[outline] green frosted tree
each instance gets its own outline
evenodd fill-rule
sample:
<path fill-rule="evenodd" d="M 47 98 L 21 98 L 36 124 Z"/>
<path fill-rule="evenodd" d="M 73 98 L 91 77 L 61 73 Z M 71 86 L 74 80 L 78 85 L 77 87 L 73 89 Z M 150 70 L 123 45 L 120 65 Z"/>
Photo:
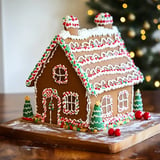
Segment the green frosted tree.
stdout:
<path fill-rule="evenodd" d="M 90 123 L 90 127 L 89 127 L 91 131 L 97 130 L 98 131 L 105 129 L 104 128 L 104 123 L 102 117 L 102 110 L 100 106 L 100 102 L 99 101 L 94 105 L 94 109 L 92 114 Z"/>
<path fill-rule="evenodd" d="M 141 96 L 141 93 L 139 89 L 135 92 L 134 103 L 133 108 L 134 112 L 139 110 L 142 111 L 143 111 L 143 104 Z"/>
<path fill-rule="evenodd" d="M 25 102 L 23 110 L 23 117 L 28 118 L 34 117 L 33 116 L 32 106 L 30 102 L 30 97 L 28 96 L 25 97 Z"/>

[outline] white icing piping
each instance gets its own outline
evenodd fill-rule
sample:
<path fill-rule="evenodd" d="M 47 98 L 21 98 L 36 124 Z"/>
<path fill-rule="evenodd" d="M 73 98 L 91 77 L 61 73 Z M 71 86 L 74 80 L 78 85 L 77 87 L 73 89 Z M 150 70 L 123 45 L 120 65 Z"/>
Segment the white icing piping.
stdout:
<path fill-rule="evenodd" d="M 123 112 L 123 111 L 128 109 L 128 100 L 129 94 L 127 90 L 123 90 L 119 92 L 118 99 L 118 112 Z M 126 102 L 126 106 L 125 104 Z"/>
<path fill-rule="evenodd" d="M 90 106 L 91 102 L 90 97 L 91 96 L 86 90 L 87 103 L 87 108 L 86 106 L 87 112 L 87 118 L 86 123 L 89 124 L 90 122 L 90 118 L 91 110 Z"/>
<path fill-rule="evenodd" d="M 119 65 L 114 65 L 116 66 L 111 65 L 105 66 L 96 66 L 95 68 L 91 69 L 87 68 L 85 72 L 86 72 L 89 78 L 89 80 L 93 80 L 95 78 L 99 76 L 111 74 L 122 74 L 130 72 L 136 69 L 132 67 L 133 65 L 132 63 L 128 62 L 125 64 L 126 63 L 122 63 Z"/>
<path fill-rule="evenodd" d="M 118 33 L 119 35 L 119 32 L 116 26 L 113 26 L 112 29 L 105 28 L 103 27 L 98 27 L 100 26 L 90 29 L 80 29 L 78 32 L 78 36 L 76 35 L 71 35 L 69 31 L 64 31 L 66 30 L 61 31 L 60 36 L 61 37 L 65 40 L 65 39 L 70 38 L 73 40 L 83 40 L 93 36 L 93 37 L 96 36 L 100 36 L 113 35 Z"/>
<path fill-rule="evenodd" d="M 40 78 L 44 70 L 44 68 L 46 68 L 46 64 L 49 63 L 50 59 L 52 58 L 58 46 L 57 44 L 54 50 L 52 51 L 51 56 L 50 56 L 50 54 L 48 55 L 48 57 L 47 57 L 47 61 L 45 61 L 45 63 L 43 64 L 43 67 L 45 67 L 41 70 L 41 73 L 39 73 L 39 75 L 36 77 L 36 79 L 35 79 L 34 87 L 35 87 L 35 97 L 36 97 L 36 100 L 35 100 L 36 102 L 35 102 L 35 106 L 36 106 L 36 113 L 39 113 L 37 111 L 38 110 L 38 105 L 37 105 L 37 87 L 36 86 L 37 86 L 37 82 L 40 76 Z M 50 57 L 49 56 L 50 56 Z M 49 58 L 48 57 L 49 57 Z"/>
<path fill-rule="evenodd" d="M 126 57 L 126 52 L 115 50 L 113 51 L 103 52 L 99 55 L 100 54 L 94 53 L 89 55 L 79 56 L 77 62 L 82 66 L 86 65 L 87 64 L 93 63 L 100 62 L 108 60 L 117 58 L 128 57 L 127 55 Z"/>
<path fill-rule="evenodd" d="M 110 38 L 111 37 L 105 37 L 107 38 L 102 37 L 104 38 L 101 38 L 100 42 L 98 39 L 90 39 L 87 43 L 86 41 L 81 43 L 81 45 L 77 42 L 70 42 L 69 45 L 70 48 L 73 49 L 77 47 L 77 48 L 80 47 L 82 48 L 87 47 L 92 47 L 93 44 L 94 46 L 94 47 L 99 45 L 106 44 L 110 44 L 114 43 L 115 40 Z"/>
<path fill-rule="evenodd" d="M 104 121 L 105 125 L 108 125 L 110 123 L 114 123 L 116 121 L 120 121 L 125 119 L 129 117 L 133 117 L 134 115 L 134 113 L 132 112 L 128 112 L 130 113 L 122 113 L 118 114 L 114 117 L 109 118 L 105 118 Z"/>
<path fill-rule="evenodd" d="M 132 90 L 131 95 L 132 93 L 131 98 L 131 113 L 133 110 L 133 105 L 134 93 L 134 86 L 132 86 Z"/>
<path fill-rule="evenodd" d="M 102 111 L 102 115 L 103 119 L 107 117 L 108 117 L 112 116 L 113 110 L 113 100 L 111 95 L 106 95 L 102 97 L 101 103 Z M 108 109 L 109 105 L 111 107 L 109 111 Z M 103 105 L 103 103 L 105 100 L 105 105 Z M 104 114 L 104 110 L 106 111 Z M 102 108 L 106 108 L 104 109 Z"/>
<path fill-rule="evenodd" d="M 94 83 L 94 87 L 96 91 L 96 94 L 100 94 L 104 92 L 104 91 L 108 91 L 112 89 L 122 88 L 123 87 L 133 85 L 136 83 L 141 82 L 144 80 L 142 79 L 138 79 L 139 76 L 138 73 L 133 72 L 132 74 L 128 74 L 127 77 L 118 77 L 115 79 L 110 80 L 107 82 L 104 80 L 103 80 L 100 82 L 98 82 Z M 121 83 L 123 84 L 119 83 L 125 81 L 123 82 L 127 81 L 127 83 Z M 108 87 L 105 87 L 106 86 Z"/>
<path fill-rule="evenodd" d="M 79 47 L 78 45 L 79 48 L 74 48 L 70 45 L 76 46 L 77 45 L 77 41 L 75 45 L 74 42 L 70 42 L 69 45 L 70 48 L 72 53 L 86 51 L 84 52 L 89 51 L 102 50 L 106 48 L 114 48 L 118 46 L 119 46 L 119 41 L 117 40 L 113 41 L 108 41 L 107 43 L 99 44 L 101 45 L 96 45 L 93 47 L 88 43 L 90 42 L 84 42 L 83 41 L 82 46 Z"/>
<path fill-rule="evenodd" d="M 78 97 L 79 97 L 78 93 L 69 91 L 65 91 L 67 92 L 63 92 L 62 104 L 63 106 L 63 113 L 67 115 L 77 115 L 79 111 L 79 101 Z M 72 99 L 75 98 L 75 100 Z M 69 99 L 70 96 L 70 101 Z"/>

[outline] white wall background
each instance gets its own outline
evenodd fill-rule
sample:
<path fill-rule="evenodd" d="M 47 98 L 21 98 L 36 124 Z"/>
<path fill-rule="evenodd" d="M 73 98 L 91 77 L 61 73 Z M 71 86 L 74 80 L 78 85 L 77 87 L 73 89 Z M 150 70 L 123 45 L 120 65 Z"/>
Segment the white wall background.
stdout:
<path fill-rule="evenodd" d="M 2 41 L 2 17 L 1 14 L 2 16 L 1 12 L 2 14 L 1 10 L 2 12 L 1 7 L 1 0 L 0 2 L 0 93 L 4 92 L 4 83 L 3 68 L 3 56 Z"/>
<path fill-rule="evenodd" d="M 88 9 L 85 3 L 87 0 L 0 0 L 1 1 L 0 32 L 0 45 L 2 45 L 0 51 L 0 59 L 3 60 L 3 64 L 0 60 L 0 73 L 1 77 L 0 86 L 0 92 L 9 93 L 18 93 L 33 92 L 34 90 L 33 88 L 29 88 L 25 86 L 25 81 L 28 77 L 33 68 L 40 58 L 53 37 L 57 34 L 63 29 L 62 22 L 62 18 L 68 15 L 74 15 L 78 17 L 80 22 L 80 27 L 87 27 L 87 11 Z M 2 34 L 1 31 L 1 26 L 2 28 Z"/>

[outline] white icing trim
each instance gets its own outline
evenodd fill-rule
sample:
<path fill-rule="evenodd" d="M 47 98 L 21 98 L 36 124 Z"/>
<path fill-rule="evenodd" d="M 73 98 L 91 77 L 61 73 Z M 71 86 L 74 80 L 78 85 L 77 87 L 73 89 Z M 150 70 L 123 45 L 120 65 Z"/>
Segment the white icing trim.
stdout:
<path fill-rule="evenodd" d="M 134 117 L 134 113 L 132 112 L 128 112 L 130 113 L 120 113 L 118 114 L 114 117 L 109 118 L 105 118 L 104 121 L 105 125 L 107 125 L 113 123 L 113 124 L 117 121 L 122 121 L 127 118 L 130 117 L 133 119 L 132 117 Z"/>
<path fill-rule="evenodd" d="M 123 111 L 128 109 L 128 100 L 129 94 L 127 90 L 123 90 L 119 92 L 118 99 L 118 112 L 123 112 Z"/>
<path fill-rule="evenodd" d="M 101 101 L 102 115 L 103 119 L 107 117 L 111 117 L 113 112 L 113 100 L 111 96 L 112 95 L 106 95 L 104 96 L 103 96 Z M 109 111 L 107 111 L 109 106 L 111 107 L 111 110 Z M 103 109 L 104 107 L 106 112 L 104 114 L 103 110 L 104 111 Z M 103 105 L 103 104 L 105 100 L 105 105 Z M 109 104 L 108 102 L 109 100 Z"/>
<path fill-rule="evenodd" d="M 87 68 L 85 72 L 86 72 L 89 79 L 89 80 L 93 80 L 93 79 L 98 77 L 99 76 L 111 74 L 122 74 L 134 71 L 136 69 L 132 67 L 134 65 L 130 62 L 126 62 L 128 63 L 122 63 L 119 65 L 114 65 L 114 66 L 110 64 L 107 66 L 95 66 L 97 67 L 90 69 L 91 68 Z"/>
<path fill-rule="evenodd" d="M 72 53 L 85 51 L 89 51 L 102 50 L 106 48 L 114 48 L 118 46 L 119 46 L 120 42 L 120 41 L 116 39 L 114 40 L 109 37 L 103 38 L 105 37 L 101 38 L 101 41 L 100 41 L 96 39 L 92 40 L 94 39 L 91 39 L 87 42 L 82 42 L 84 43 L 80 44 L 76 42 L 71 42 L 68 44 L 70 49 L 71 49 L 71 51 Z"/>
<path fill-rule="evenodd" d="M 134 72 L 132 74 L 128 74 L 126 78 L 125 76 L 123 77 L 118 77 L 115 79 L 110 80 L 107 82 L 104 80 L 100 81 L 102 82 L 97 82 L 93 84 L 94 87 L 96 91 L 96 94 L 100 94 L 104 92 L 104 91 L 108 91 L 113 89 L 114 91 L 114 89 L 123 88 L 123 87 L 133 85 L 141 81 L 142 83 L 143 79 L 140 79 L 139 81 L 138 77 L 139 77 L 138 73 Z M 126 81 L 128 83 L 125 83 Z M 124 83 L 122 83 L 123 81 Z"/>
<path fill-rule="evenodd" d="M 38 110 L 37 97 L 37 86 L 36 88 L 39 77 L 41 77 L 42 73 L 43 73 L 44 69 L 42 69 L 39 75 L 36 77 L 34 85 L 35 89 L 35 102 L 36 110 L 36 114 L 39 114 L 37 110 Z M 56 45 L 54 50 L 49 54 L 47 56 L 47 60 L 45 62 L 41 67 L 43 66 L 43 68 L 46 68 L 46 64 L 50 62 L 50 61 L 53 57 L 56 50 L 58 46 L 59 45 Z M 51 53 L 51 57 L 50 55 Z M 43 114 L 42 115 L 43 117 Z"/>
<path fill-rule="evenodd" d="M 52 70 L 52 72 L 53 78 L 55 83 L 62 84 L 66 84 L 68 81 L 68 74 L 67 69 L 64 65 L 60 64 L 55 66 L 54 66 Z M 65 71 L 64 72 L 64 74 L 61 73 L 61 70 Z M 57 71 L 58 68 L 58 73 L 56 73 Z"/>
<path fill-rule="evenodd" d="M 103 52 L 101 54 L 95 53 L 89 55 L 79 56 L 77 60 L 78 63 L 82 66 L 86 65 L 87 64 L 95 63 L 104 61 L 113 59 L 118 58 L 127 57 L 128 59 L 128 56 L 126 56 L 126 53 L 121 51 L 120 49 L 120 51 L 116 50 L 113 51 Z"/>
<path fill-rule="evenodd" d="M 91 95 L 86 91 L 87 103 L 87 108 L 86 106 L 87 114 L 87 118 L 86 123 L 89 124 L 90 122 L 91 107 L 90 104 L 91 104 L 91 100 L 90 99 Z"/>
<path fill-rule="evenodd" d="M 134 100 L 134 85 L 132 85 L 132 90 L 131 95 L 132 93 L 131 100 L 131 112 L 133 112 L 133 108 Z"/>
<path fill-rule="evenodd" d="M 62 103 L 63 107 L 63 113 L 67 115 L 77 115 L 79 111 L 79 98 L 78 100 L 79 95 L 77 93 L 69 91 L 67 91 L 63 93 Z M 75 100 L 73 102 L 73 98 L 74 96 Z M 68 100 L 68 98 L 69 97 L 72 99 Z M 73 107 L 74 104 L 74 109 Z M 72 106 L 69 106 L 70 105 Z"/>
<path fill-rule="evenodd" d="M 84 40 L 90 37 L 95 36 L 103 36 L 110 35 L 114 35 L 118 33 L 119 34 L 118 28 L 115 26 L 112 27 L 112 29 L 101 27 L 100 26 L 90 29 L 80 29 L 78 32 L 78 36 L 76 35 L 71 35 L 69 31 L 62 30 L 60 34 L 60 38 L 61 36 L 65 41 L 65 39 L 70 38 L 73 40 Z"/>

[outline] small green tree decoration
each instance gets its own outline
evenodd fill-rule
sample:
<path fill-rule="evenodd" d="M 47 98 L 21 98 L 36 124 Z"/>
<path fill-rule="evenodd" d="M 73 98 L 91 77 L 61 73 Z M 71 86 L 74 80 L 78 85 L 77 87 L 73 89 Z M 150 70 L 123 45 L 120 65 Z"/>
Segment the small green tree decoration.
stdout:
<path fill-rule="evenodd" d="M 135 92 L 134 102 L 133 109 L 134 112 L 139 111 L 137 110 L 143 111 L 143 104 L 141 96 L 141 93 L 139 89 Z"/>
<path fill-rule="evenodd" d="M 96 132 L 94 131 L 99 131 L 104 130 L 104 123 L 102 117 L 102 110 L 100 104 L 100 103 L 98 100 L 94 106 L 94 108 L 91 118 L 90 125 L 89 129 L 90 127 L 90 130 Z"/>
<path fill-rule="evenodd" d="M 30 102 L 30 97 L 28 96 L 25 97 L 25 102 L 23 110 L 23 117 L 28 118 L 34 117 L 33 116 L 32 106 Z"/>

